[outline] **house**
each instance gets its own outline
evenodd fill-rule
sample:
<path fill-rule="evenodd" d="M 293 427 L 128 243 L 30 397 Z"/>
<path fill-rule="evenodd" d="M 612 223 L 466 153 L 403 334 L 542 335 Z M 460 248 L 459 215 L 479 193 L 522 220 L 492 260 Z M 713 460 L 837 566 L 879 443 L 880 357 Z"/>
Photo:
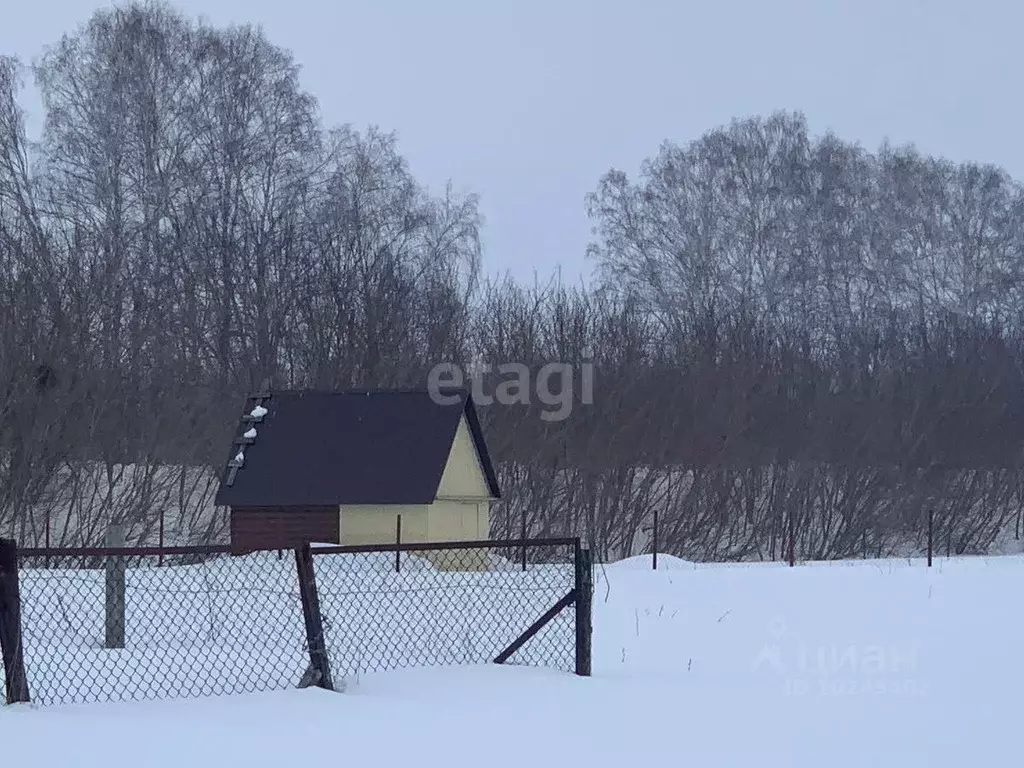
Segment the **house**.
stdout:
<path fill-rule="evenodd" d="M 483 540 L 489 538 L 490 506 L 501 496 L 470 393 L 452 392 L 454 404 L 442 404 L 425 390 L 279 391 L 258 393 L 248 400 L 215 503 L 230 508 L 231 543 L 235 552 L 294 547 L 307 541 L 363 545 L 394 543 L 400 514 L 402 543 Z"/>

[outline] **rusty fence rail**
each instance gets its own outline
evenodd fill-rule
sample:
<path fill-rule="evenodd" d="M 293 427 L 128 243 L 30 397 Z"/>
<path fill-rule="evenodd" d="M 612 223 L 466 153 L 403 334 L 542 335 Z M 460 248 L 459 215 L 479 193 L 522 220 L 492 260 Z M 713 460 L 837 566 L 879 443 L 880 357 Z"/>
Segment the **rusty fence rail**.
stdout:
<path fill-rule="evenodd" d="M 0 561 L 0 622 L 7 701 L 30 699 L 40 705 L 232 694 L 315 685 L 339 690 L 366 673 L 413 666 L 500 663 L 546 666 L 586 675 L 590 673 L 591 568 L 588 553 L 575 538 L 343 547 L 308 545 L 293 551 L 266 550 L 238 555 L 227 546 L 151 548 L 20 549 L 7 542 L 8 568 Z"/>

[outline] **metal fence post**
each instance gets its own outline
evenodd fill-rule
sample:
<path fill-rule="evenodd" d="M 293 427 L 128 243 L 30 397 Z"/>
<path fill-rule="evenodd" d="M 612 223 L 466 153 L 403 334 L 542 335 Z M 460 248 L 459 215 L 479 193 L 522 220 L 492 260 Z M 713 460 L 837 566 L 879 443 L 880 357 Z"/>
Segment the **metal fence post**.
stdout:
<path fill-rule="evenodd" d="M 122 556 L 108 554 L 105 563 L 105 648 L 110 649 L 125 648 L 125 563 Z M 111 549 L 124 548 L 125 540 L 123 526 L 116 524 L 108 525 L 106 537 L 106 547 Z"/>
<path fill-rule="evenodd" d="M 929 508 L 928 517 L 927 552 L 927 566 L 932 568 L 933 560 L 934 538 L 934 510 Z"/>
<path fill-rule="evenodd" d="M 395 568 L 396 572 L 400 572 L 401 568 L 401 546 L 402 540 L 401 536 L 402 532 L 402 515 L 398 513 L 396 523 L 396 540 L 395 563 Z"/>
<path fill-rule="evenodd" d="M 655 508 L 653 514 L 652 552 L 652 562 L 653 570 L 657 570 L 658 558 L 658 552 L 659 542 L 658 538 L 659 528 L 659 513 L 657 508 Z"/>
<path fill-rule="evenodd" d="M 308 650 L 310 659 L 310 671 L 314 674 L 310 684 L 329 690 L 334 690 L 326 644 L 323 622 L 317 587 L 312 552 L 309 543 L 295 549 L 295 555 L 299 588 L 303 611 Z"/>
<path fill-rule="evenodd" d="M 17 547 L 16 542 L 10 539 L 0 539 L 0 657 L 2 657 L 5 673 L 5 688 L 6 700 L 8 704 L 29 702 L 29 688 L 24 664 L 23 641 L 20 612 L 20 596 Z"/>
<path fill-rule="evenodd" d="M 165 547 L 165 508 L 161 506 L 159 517 L 158 546 L 160 548 L 161 552 L 158 558 L 158 566 L 163 566 L 164 562 L 164 556 L 162 551 Z"/>
<path fill-rule="evenodd" d="M 521 567 L 523 571 L 527 571 L 527 531 L 526 508 L 524 505 L 521 520 L 521 530 L 520 532 L 522 541 L 521 558 Z"/>
<path fill-rule="evenodd" d="M 582 548 L 578 540 L 575 546 L 575 616 L 576 648 L 575 671 L 578 676 L 592 676 L 592 610 L 593 584 L 592 556 L 590 550 Z"/>
<path fill-rule="evenodd" d="M 794 511 L 790 506 L 788 517 L 788 530 L 787 555 L 788 565 L 795 568 L 796 554 L 796 527 Z"/>

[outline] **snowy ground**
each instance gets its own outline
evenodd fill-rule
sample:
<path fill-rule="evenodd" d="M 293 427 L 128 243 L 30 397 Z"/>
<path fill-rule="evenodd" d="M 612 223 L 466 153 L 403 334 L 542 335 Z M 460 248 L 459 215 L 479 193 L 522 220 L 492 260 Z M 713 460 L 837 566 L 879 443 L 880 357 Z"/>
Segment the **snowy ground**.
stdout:
<path fill-rule="evenodd" d="M 586 679 L 543 669 L 492 666 L 400 671 L 367 676 L 345 694 L 303 690 L 210 699 L 0 710 L 0 744 L 9 763 L 33 766 L 284 766 L 327 758 L 350 764 L 441 766 L 622 766 L 627 765 L 920 767 L 1011 764 L 1019 759 L 1018 702 L 1024 680 L 1020 650 L 1024 621 L 1016 608 L 1024 579 L 1024 558 L 941 560 L 929 571 L 921 561 L 868 561 L 789 568 L 781 565 L 695 566 L 664 558 L 654 574 L 646 558 L 609 566 L 599 575 L 595 597 L 594 678 Z"/>

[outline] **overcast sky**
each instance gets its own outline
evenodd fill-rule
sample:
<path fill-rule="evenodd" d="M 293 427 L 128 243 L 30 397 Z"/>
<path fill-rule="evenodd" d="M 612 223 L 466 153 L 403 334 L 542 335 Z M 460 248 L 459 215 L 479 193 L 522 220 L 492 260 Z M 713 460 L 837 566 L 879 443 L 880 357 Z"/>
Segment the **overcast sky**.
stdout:
<path fill-rule="evenodd" d="M 485 217 L 485 269 L 491 273 L 510 271 L 519 279 L 545 278 L 558 267 L 569 281 L 590 274 L 584 251 L 591 232 L 583 201 L 609 166 L 633 173 L 664 139 L 685 142 L 730 119 L 790 108 L 805 112 L 815 133 L 829 129 L 874 149 L 886 136 L 896 143 L 913 142 L 927 153 L 995 163 L 1024 179 L 1024 142 L 1020 52 L 1024 5 L 1006 0 L 575 0 L 402 0 L 173 0 L 178 8 L 216 23 L 249 22 L 263 25 L 271 40 L 291 50 L 303 67 L 304 86 L 319 98 L 326 123 L 394 129 L 417 177 L 437 189 L 450 179 L 460 188 L 480 193 Z M 10 1 L 0 10 L 0 51 L 29 60 L 104 4 L 98 0 Z"/>

